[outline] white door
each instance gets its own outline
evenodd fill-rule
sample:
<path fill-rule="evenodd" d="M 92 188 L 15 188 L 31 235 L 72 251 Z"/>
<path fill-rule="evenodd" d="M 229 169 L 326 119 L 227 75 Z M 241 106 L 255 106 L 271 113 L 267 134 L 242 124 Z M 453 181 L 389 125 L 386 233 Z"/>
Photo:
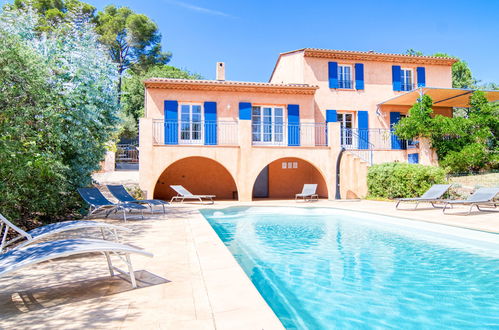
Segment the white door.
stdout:
<path fill-rule="evenodd" d="M 352 146 L 353 144 L 353 136 L 352 132 L 353 124 L 353 113 L 338 113 L 337 116 L 337 121 L 340 122 L 341 130 L 341 145 L 346 146 Z"/>
<path fill-rule="evenodd" d="M 179 135 L 179 143 L 188 144 L 202 144 L 203 140 L 203 122 L 202 124 L 203 113 L 202 106 L 197 104 L 182 104 L 180 108 L 181 108 L 180 119 L 179 126 L 180 124 Z"/>
<path fill-rule="evenodd" d="M 252 139 L 254 144 L 260 144 L 279 145 L 284 143 L 284 109 L 281 107 L 259 106 L 254 106 L 252 109 Z"/>

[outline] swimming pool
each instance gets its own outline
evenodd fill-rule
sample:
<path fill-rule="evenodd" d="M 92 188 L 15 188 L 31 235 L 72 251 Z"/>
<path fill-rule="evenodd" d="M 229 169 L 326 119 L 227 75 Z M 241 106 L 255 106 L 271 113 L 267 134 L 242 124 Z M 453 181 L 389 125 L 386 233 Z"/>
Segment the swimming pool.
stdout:
<path fill-rule="evenodd" d="M 231 207 L 218 210 L 208 209 L 201 212 L 233 255 L 286 328 L 291 329 L 361 328 L 499 328 L 499 239 L 497 235 L 364 213 L 326 208 L 262 207 Z"/>

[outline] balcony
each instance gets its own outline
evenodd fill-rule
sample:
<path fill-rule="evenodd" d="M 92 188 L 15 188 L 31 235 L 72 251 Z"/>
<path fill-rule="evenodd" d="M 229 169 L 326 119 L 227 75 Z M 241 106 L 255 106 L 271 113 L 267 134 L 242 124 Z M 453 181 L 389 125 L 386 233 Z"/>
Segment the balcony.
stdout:
<path fill-rule="evenodd" d="M 252 145 L 257 146 L 327 146 L 327 125 L 324 123 L 305 123 L 293 124 L 282 122 L 284 123 L 252 123 Z"/>
<path fill-rule="evenodd" d="M 340 139 L 342 146 L 347 149 L 361 149 L 384 150 L 400 150 L 418 148 L 418 142 L 416 141 L 399 139 L 394 133 L 394 131 L 390 129 L 379 129 L 375 128 L 371 129 L 362 129 L 354 128 L 352 129 L 342 129 Z"/>
<path fill-rule="evenodd" d="M 155 119 L 153 122 L 153 145 L 210 145 L 233 146 L 238 145 L 238 121 L 202 121 L 194 122 L 164 121 L 161 119 Z"/>
<path fill-rule="evenodd" d="M 401 140 L 389 129 L 340 129 L 335 124 L 335 130 L 330 132 L 326 123 L 303 122 L 298 124 L 285 122 L 277 123 L 253 123 L 249 121 L 232 121 L 228 120 L 216 121 L 183 122 L 171 121 L 166 122 L 161 119 L 153 119 L 152 124 L 152 139 L 153 145 L 239 146 L 243 144 L 258 147 L 276 146 L 285 147 L 314 147 L 341 146 L 348 150 L 401 150 L 413 148 L 418 148 L 417 142 Z"/>

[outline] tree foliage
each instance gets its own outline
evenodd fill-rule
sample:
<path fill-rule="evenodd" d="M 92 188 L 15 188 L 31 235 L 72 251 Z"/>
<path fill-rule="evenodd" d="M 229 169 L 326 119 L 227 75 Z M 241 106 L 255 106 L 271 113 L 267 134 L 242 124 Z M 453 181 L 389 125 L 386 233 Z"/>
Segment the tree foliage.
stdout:
<path fill-rule="evenodd" d="M 76 188 L 90 184 L 92 172 L 98 169 L 106 151 L 107 144 L 111 139 L 119 122 L 116 85 L 117 77 L 116 67 L 100 44 L 91 24 L 73 19 L 56 27 L 49 34 L 36 31 L 36 13 L 28 8 L 21 11 L 6 9 L 0 15 L 0 30 L 2 34 L 0 52 L 0 111 L 0 124 L 2 132 L 0 147 L 1 162 L 0 211 L 12 217 L 46 217 L 63 214 L 77 205 Z"/>
<path fill-rule="evenodd" d="M 499 104 L 488 102 L 483 92 L 477 91 L 470 96 L 470 107 L 462 117 L 447 117 L 439 115 L 434 116 L 431 97 L 425 94 L 409 111 L 409 116 L 401 120 L 395 127 L 395 134 L 404 139 L 412 139 L 420 137 L 429 138 L 438 155 L 440 164 L 452 172 L 476 171 L 487 168 L 497 168 L 499 164 Z"/>
<path fill-rule="evenodd" d="M 117 7 L 111 4 L 97 13 L 94 6 L 78 0 L 15 0 L 13 7 L 22 10 L 29 8 L 35 9 L 38 14 L 36 26 L 36 31 L 48 32 L 56 30 L 58 26 L 76 19 L 81 20 L 90 19 L 95 25 L 95 30 L 99 35 L 99 41 L 107 48 L 112 59 L 117 65 L 119 79 L 117 88 L 121 93 L 121 82 L 124 72 L 130 68 L 135 72 L 143 74 L 151 67 L 168 63 L 171 57 L 171 53 L 162 51 L 161 44 L 161 35 L 156 24 L 146 15 L 134 13 L 129 7 Z"/>
<path fill-rule="evenodd" d="M 473 78 L 471 70 L 466 62 L 454 56 L 444 53 L 437 53 L 432 56 L 438 57 L 442 57 L 451 58 L 457 59 L 459 61 L 452 65 L 452 88 L 467 88 L 472 89 L 477 87 L 477 80 Z"/>
<path fill-rule="evenodd" d="M 63 22 L 73 19 L 75 15 L 83 17 L 94 17 L 96 9 L 94 6 L 77 0 L 14 0 L 14 7 L 18 9 L 23 9 L 30 8 L 35 9 L 38 14 L 38 18 L 36 26 L 37 31 L 51 31 L 58 25 Z"/>
<path fill-rule="evenodd" d="M 457 59 L 459 61 L 452 65 L 452 88 L 468 88 L 472 89 L 477 87 L 477 80 L 473 78 L 471 70 L 468 65 L 465 61 L 461 60 L 457 57 L 444 53 L 439 52 L 429 56 L 441 57 Z M 424 56 L 423 52 L 415 50 L 411 48 L 405 51 L 407 55 L 416 56 Z"/>
<path fill-rule="evenodd" d="M 145 15 L 135 13 L 128 7 L 117 7 L 113 5 L 109 5 L 95 17 L 96 31 L 100 36 L 99 40 L 108 48 L 110 56 L 118 64 L 118 73 L 120 77 L 118 90 L 121 90 L 121 78 L 126 69 L 133 67 L 136 71 L 142 71 L 153 65 L 168 63 L 171 57 L 171 53 L 162 52 L 160 43 L 161 39 L 161 35 L 156 24 Z"/>
<path fill-rule="evenodd" d="M 48 71 L 39 54 L 23 43 L 19 37 L 11 35 L 0 29 L 0 156 L 0 212 L 8 216 L 24 216 L 34 211 L 44 214 L 57 213 L 60 201 L 64 199 L 63 192 L 69 189 L 64 177 L 68 169 L 63 163 L 60 156 L 63 148 L 61 138 L 49 143 L 55 136 L 59 137 L 63 133 L 58 121 L 56 95 L 50 87 Z M 45 127 L 54 127 L 47 131 Z"/>
<path fill-rule="evenodd" d="M 190 73 L 189 71 L 166 65 L 157 65 L 150 68 L 144 73 L 139 72 L 139 73 L 132 72 L 124 78 L 123 89 L 122 104 L 125 115 L 133 117 L 138 123 L 138 119 L 144 114 L 144 87 L 143 80 L 154 77 L 161 78 L 192 79 L 202 79 L 201 75 Z"/>

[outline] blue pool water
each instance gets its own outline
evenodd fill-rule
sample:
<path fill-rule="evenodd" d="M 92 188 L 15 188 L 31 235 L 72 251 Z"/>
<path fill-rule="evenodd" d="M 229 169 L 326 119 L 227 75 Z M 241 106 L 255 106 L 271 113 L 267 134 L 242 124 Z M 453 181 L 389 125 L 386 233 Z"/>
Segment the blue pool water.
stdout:
<path fill-rule="evenodd" d="M 392 217 L 386 223 L 381 216 L 323 208 L 235 207 L 219 210 L 202 210 L 203 214 L 287 329 L 374 328 L 416 328 L 420 329 L 463 328 L 499 328 L 499 254 L 493 241 L 487 245 L 394 224 Z M 399 218 L 400 223 L 409 222 Z"/>

